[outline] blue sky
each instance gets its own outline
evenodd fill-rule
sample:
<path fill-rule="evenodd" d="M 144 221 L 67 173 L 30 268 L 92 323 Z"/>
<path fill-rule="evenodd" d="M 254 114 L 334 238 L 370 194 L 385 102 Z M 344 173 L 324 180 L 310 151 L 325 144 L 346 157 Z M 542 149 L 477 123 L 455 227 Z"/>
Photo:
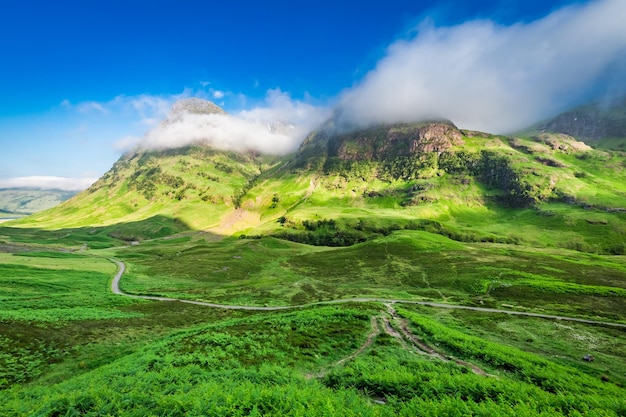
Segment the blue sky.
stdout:
<path fill-rule="evenodd" d="M 47 184 L 44 177 L 67 177 L 78 189 L 105 172 L 128 146 L 145 143 L 144 134 L 154 127 L 175 100 L 192 96 L 210 99 L 248 122 L 288 121 L 302 124 L 299 134 L 338 105 L 355 122 L 406 120 L 415 116 L 408 109 L 416 108 L 420 115 L 451 117 L 454 122 L 499 130 L 511 128 L 541 114 L 529 110 L 527 118 L 510 120 L 488 109 L 476 114 L 450 104 L 458 85 L 475 85 L 467 94 L 482 94 L 503 86 L 511 89 L 511 96 L 536 107 L 535 101 L 543 100 L 542 112 L 553 112 L 588 97 L 621 87 L 623 64 L 624 41 L 608 42 L 611 47 L 594 47 L 623 34 L 609 17 L 624 17 L 626 3 L 622 0 L 575 1 L 493 0 L 462 2 L 429 0 L 419 1 L 323 1 L 301 3 L 282 1 L 247 2 L 179 1 L 42 1 L 24 0 L 7 2 L 0 7 L 0 150 L 0 187 L 21 184 L 14 178 L 31 177 L 29 184 Z M 517 55 L 547 69 L 537 72 L 531 69 L 517 76 L 519 86 L 508 79 L 494 86 L 492 81 L 502 76 L 490 66 L 514 61 Z M 553 39 L 558 50 L 577 49 L 579 43 L 571 28 L 574 24 L 593 39 L 582 43 L 582 52 L 538 54 L 537 39 Z M 565 76 L 562 84 L 544 94 L 528 94 L 530 84 L 543 91 L 558 77 L 551 68 L 557 60 L 583 69 Z M 506 102 L 498 107 L 525 112 L 524 105 Z M 461 54 L 468 51 L 481 60 L 469 66 Z M 405 107 L 398 109 L 391 105 L 400 91 Z M 450 88 L 442 90 L 423 85 L 425 81 Z M 195 120 L 194 125 L 180 134 L 206 125 Z M 448 62 L 445 70 L 437 70 L 434 64 Z M 387 84 L 389 79 L 404 80 L 402 85 Z M 585 53 L 592 54 L 593 66 L 584 57 Z M 479 77 L 489 72 L 490 83 Z M 420 94 L 404 94 L 411 87 Z M 468 73 L 466 79 L 459 78 L 458 72 Z M 432 74 L 423 68 L 434 67 Z"/>

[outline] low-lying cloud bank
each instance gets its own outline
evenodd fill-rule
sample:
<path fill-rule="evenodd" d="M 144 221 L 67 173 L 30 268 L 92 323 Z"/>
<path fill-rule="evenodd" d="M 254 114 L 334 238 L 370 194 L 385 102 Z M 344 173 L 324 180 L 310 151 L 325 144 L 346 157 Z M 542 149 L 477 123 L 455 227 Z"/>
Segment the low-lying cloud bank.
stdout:
<path fill-rule="evenodd" d="M 86 189 L 94 183 L 98 178 L 73 178 L 50 176 L 28 176 L 26 177 L 17 177 L 4 179 L 0 179 L 0 189 L 15 188 L 49 189 L 68 191 L 81 191 Z"/>
<path fill-rule="evenodd" d="M 316 128 L 328 118 L 330 112 L 326 109 L 291 99 L 288 94 L 277 89 L 268 91 L 264 105 L 231 114 L 188 114 L 173 123 L 164 123 L 148 133 L 141 143 L 145 147 L 157 148 L 188 145 L 195 143 L 204 143 L 220 149 L 238 151 L 254 150 L 265 154 L 285 154 L 295 150 L 310 131 Z"/>
<path fill-rule="evenodd" d="M 309 132 L 317 127 L 327 119 L 330 113 L 328 109 L 292 99 L 286 94 L 277 89 L 268 91 L 264 105 L 248 110 L 239 111 L 233 114 L 215 113 L 210 114 L 191 112 L 180 114 L 167 118 L 141 138 L 126 137 L 118 142 L 118 147 L 127 149 L 133 146 L 150 149 L 159 149 L 180 147 L 195 144 L 205 144 L 219 149 L 237 151 L 256 151 L 266 154 L 282 155 L 295 150 Z"/>
<path fill-rule="evenodd" d="M 605 94 L 626 93 L 626 0 L 600 0 L 560 9 L 537 21 L 504 27 L 487 20 L 473 21 L 451 27 L 435 27 L 427 22 L 422 23 L 414 39 L 398 41 L 390 46 L 386 55 L 360 83 L 342 94 L 339 106 L 342 121 L 347 124 L 366 125 L 433 118 L 448 118 L 461 127 L 499 133 L 515 131 L 581 102 Z"/>

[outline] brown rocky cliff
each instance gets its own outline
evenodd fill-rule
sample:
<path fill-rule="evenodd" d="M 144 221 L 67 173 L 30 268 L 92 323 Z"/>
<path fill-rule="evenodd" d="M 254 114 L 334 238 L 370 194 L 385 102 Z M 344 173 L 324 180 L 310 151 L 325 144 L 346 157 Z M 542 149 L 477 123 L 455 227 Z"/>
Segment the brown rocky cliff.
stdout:
<path fill-rule="evenodd" d="M 410 156 L 425 153 L 441 153 L 463 143 L 463 135 L 452 123 L 431 122 L 411 125 L 396 125 L 376 128 L 345 135 L 339 135 L 333 139 L 335 151 L 330 153 L 344 160 L 377 160 L 400 156 Z"/>

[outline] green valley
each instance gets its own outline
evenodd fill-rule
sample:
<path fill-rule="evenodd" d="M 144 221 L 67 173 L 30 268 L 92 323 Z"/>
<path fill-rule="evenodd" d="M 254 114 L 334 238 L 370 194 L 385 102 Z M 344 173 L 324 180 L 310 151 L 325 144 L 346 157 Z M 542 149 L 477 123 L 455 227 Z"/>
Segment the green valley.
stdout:
<path fill-rule="evenodd" d="M 409 416 L 473 415 L 506 416 L 625 416 L 626 410 L 626 154 L 618 150 L 593 148 L 564 132 L 530 131 L 510 137 L 462 130 L 446 120 L 343 130 L 330 123 L 310 134 L 298 151 L 284 157 L 222 151 L 199 145 L 175 149 L 140 150 L 126 154 L 92 187 L 56 207 L 0 226 L 0 414 L 10 416 L 204 415 Z M 110 288 L 119 264 L 126 266 L 115 295 Z"/>

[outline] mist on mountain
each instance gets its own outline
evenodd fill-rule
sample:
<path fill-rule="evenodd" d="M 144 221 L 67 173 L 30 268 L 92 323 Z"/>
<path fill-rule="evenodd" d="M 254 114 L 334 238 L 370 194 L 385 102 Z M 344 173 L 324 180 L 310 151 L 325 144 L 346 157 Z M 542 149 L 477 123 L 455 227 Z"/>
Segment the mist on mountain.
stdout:
<path fill-rule="evenodd" d="M 449 118 L 459 127 L 496 133 L 512 132 L 592 99 L 615 96 L 626 92 L 626 5 L 623 0 L 602 0 L 563 8 L 537 21 L 503 26 L 488 20 L 470 21 L 453 27 L 437 27 L 429 20 L 422 23 L 413 37 L 395 42 L 388 48 L 386 56 L 356 86 L 342 93 L 339 105 L 343 123 L 364 126 L 383 123 L 406 122 L 437 118 Z"/>
<path fill-rule="evenodd" d="M 271 155 L 280 155 L 295 151 L 308 133 L 327 119 L 329 113 L 326 108 L 318 107 L 292 99 L 286 94 L 277 89 L 269 91 L 266 105 L 228 115 L 223 109 L 208 101 L 195 98 L 184 99 L 175 103 L 166 119 L 161 123 L 146 133 L 144 137 L 135 140 L 136 144 L 143 149 L 161 149 L 174 148 L 192 145 L 207 145 L 217 149 L 241 152 L 254 151 Z"/>
<path fill-rule="evenodd" d="M 183 105 L 141 138 L 125 138 L 122 142 L 126 148 L 136 145 L 149 149 L 160 149 L 202 144 L 223 150 L 260 152 L 266 154 L 282 155 L 296 150 L 308 134 L 330 120 L 335 129 L 348 130 L 383 124 L 449 119 L 460 128 L 496 133 L 512 133 L 591 100 L 609 101 L 626 92 L 626 2 L 619 0 L 600 0 L 561 8 L 539 20 L 504 26 L 489 20 L 476 20 L 449 27 L 438 27 L 431 21 L 423 21 L 411 36 L 392 43 L 376 66 L 366 76 L 325 105 L 316 105 L 292 98 L 280 89 L 269 90 L 263 105 L 227 114 L 213 103 L 192 111 Z"/>

